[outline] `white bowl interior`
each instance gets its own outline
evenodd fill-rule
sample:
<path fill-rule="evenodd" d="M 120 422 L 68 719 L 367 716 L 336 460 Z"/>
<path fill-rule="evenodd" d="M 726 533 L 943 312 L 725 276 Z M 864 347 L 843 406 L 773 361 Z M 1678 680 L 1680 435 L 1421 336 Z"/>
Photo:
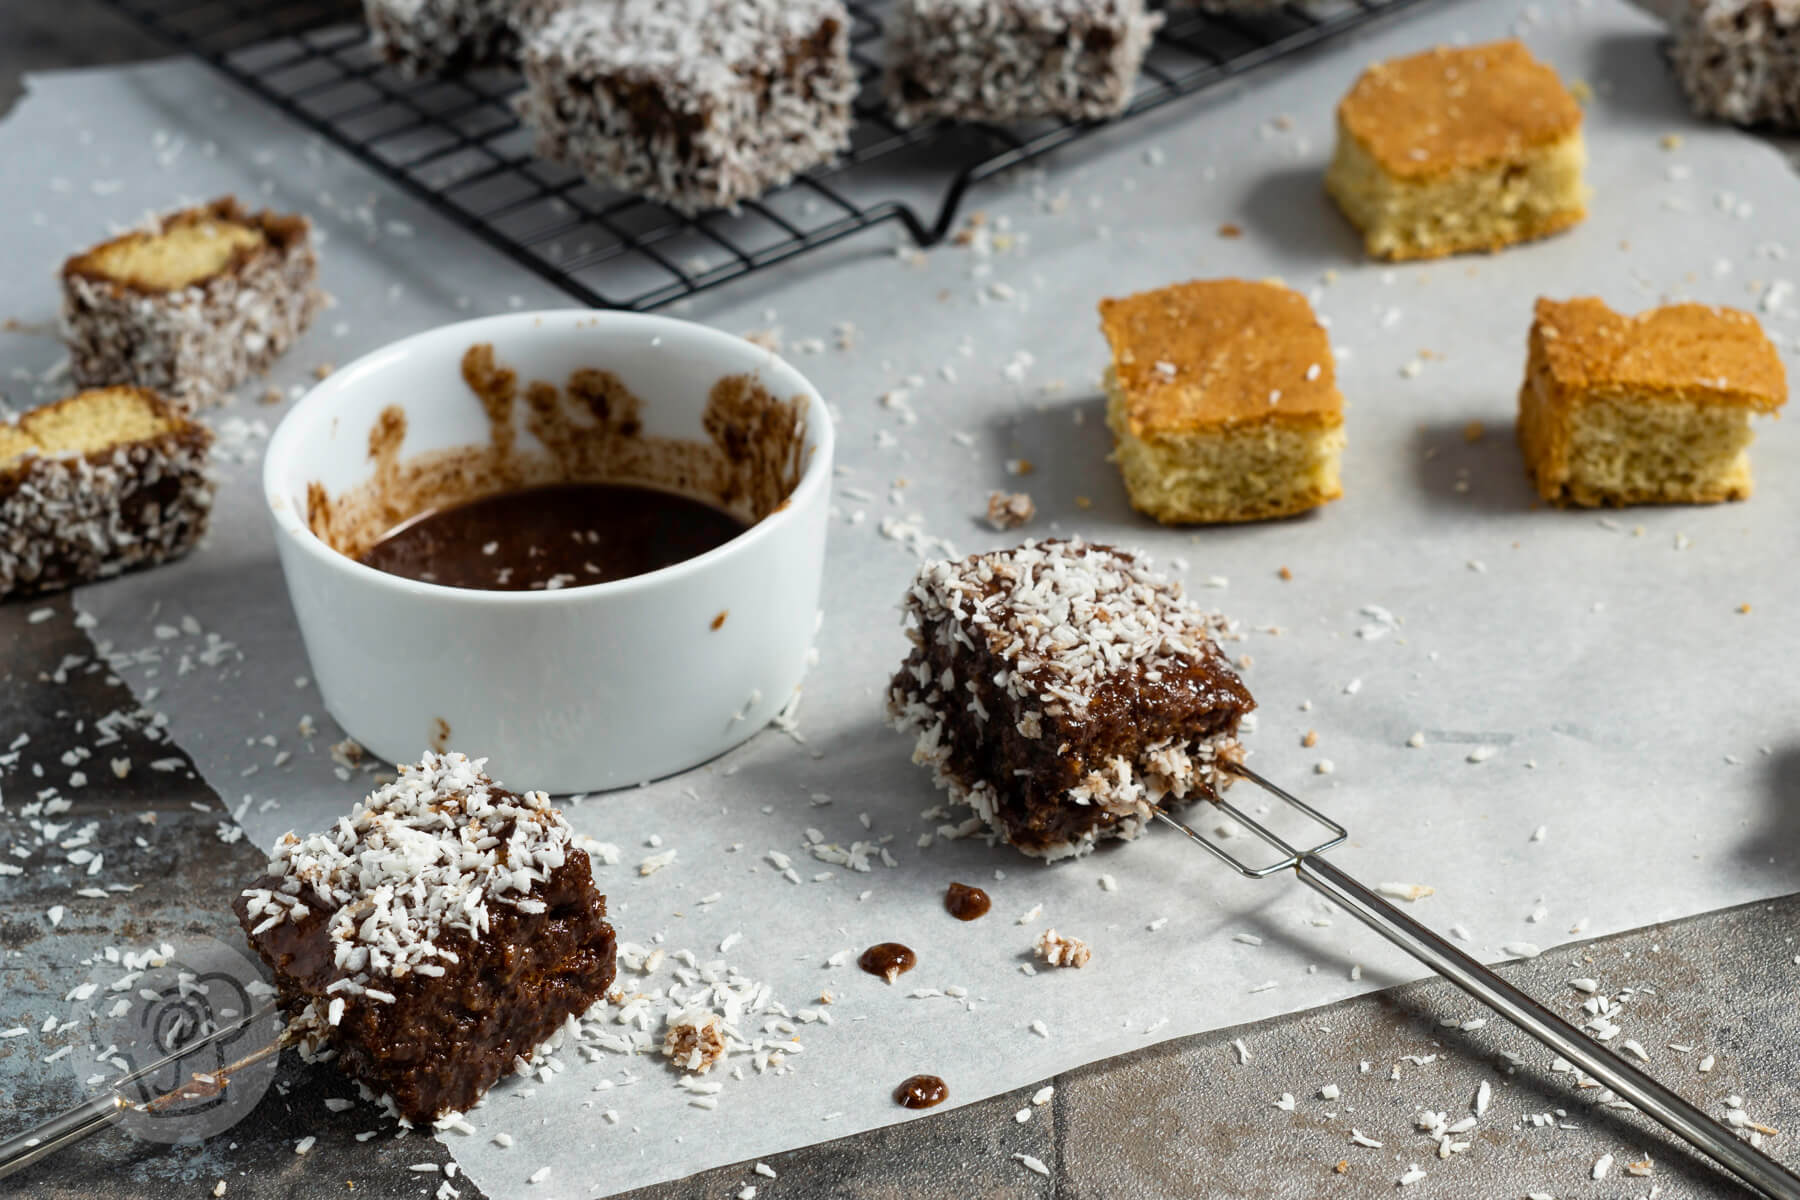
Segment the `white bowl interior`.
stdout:
<path fill-rule="evenodd" d="M 712 387 L 724 376 L 747 373 L 778 397 L 810 396 L 801 489 L 829 451 L 829 421 L 809 381 L 778 356 L 733 336 L 673 319 L 572 310 L 508 315 L 471 321 L 419 334 L 372 353 L 343 368 L 315 387 L 280 426 L 268 450 L 268 500 L 279 521 L 326 549 L 306 526 L 307 488 L 316 482 L 334 497 L 371 479 L 376 466 L 368 451 L 370 435 L 387 406 L 399 405 L 408 420 L 399 461 L 429 451 L 489 443 L 488 415 L 461 375 L 461 356 L 472 344 L 492 343 L 497 365 L 516 371 L 520 394 L 533 381 L 562 387 L 577 369 L 597 368 L 613 372 L 642 402 L 640 414 L 646 434 L 704 441 L 703 416 Z M 540 448 L 523 424 L 524 404 L 514 404 L 514 424 L 521 448 Z"/>

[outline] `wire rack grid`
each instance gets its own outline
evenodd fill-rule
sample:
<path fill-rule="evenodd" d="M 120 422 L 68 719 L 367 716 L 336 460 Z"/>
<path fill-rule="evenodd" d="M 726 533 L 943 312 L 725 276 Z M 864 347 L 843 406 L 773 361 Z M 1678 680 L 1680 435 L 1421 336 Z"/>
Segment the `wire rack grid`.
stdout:
<path fill-rule="evenodd" d="M 929 247 L 952 233 L 970 188 L 1078 140 L 1428 0 L 1300 0 L 1236 15 L 1183 6 L 1171 10 L 1142 68 L 1130 105 L 1115 122 L 1037 121 L 1014 126 L 944 124 L 903 130 L 887 115 L 880 88 L 884 18 L 892 0 L 849 0 L 851 54 L 862 81 L 852 147 L 840 160 L 732 211 L 686 216 L 652 202 L 594 184 L 570 168 L 537 158 L 511 103 L 521 84 L 513 72 L 491 70 L 409 80 L 384 63 L 369 45 L 358 0 L 106 0 L 153 34 L 213 65 L 232 80 L 360 160 L 482 240 L 590 306 L 648 311 L 875 227 L 895 223 L 919 247 Z"/>

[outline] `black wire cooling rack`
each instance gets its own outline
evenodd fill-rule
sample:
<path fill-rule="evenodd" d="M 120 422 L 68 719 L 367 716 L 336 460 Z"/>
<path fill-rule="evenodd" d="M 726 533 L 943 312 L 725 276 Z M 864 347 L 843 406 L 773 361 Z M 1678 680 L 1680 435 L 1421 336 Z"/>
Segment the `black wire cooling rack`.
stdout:
<path fill-rule="evenodd" d="M 380 61 L 367 42 L 359 0 L 106 0 L 153 34 L 215 66 L 231 79 L 333 142 L 500 251 L 591 306 L 646 311 L 887 222 L 898 223 L 920 247 L 946 238 L 971 187 L 1107 127 L 1100 123 L 1043 121 L 1013 126 L 970 125 L 901 129 L 886 114 L 879 88 L 885 0 L 851 0 L 851 53 L 863 82 L 852 149 L 838 162 L 729 213 L 683 216 L 652 202 L 590 184 L 573 170 L 535 158 L 510 102 L 519 78 L 499 70 L 409 81 Z M 1190 6 L 1172 10 L 1144 65 L 1131 102 L 1119 121 L 1130 121 L 1176 100 L 1426 0 L 1301 0 L 1238 14 L 1210 13 Z M 924 202 L 896 198 L 902 192 L 930 197 Z"/>

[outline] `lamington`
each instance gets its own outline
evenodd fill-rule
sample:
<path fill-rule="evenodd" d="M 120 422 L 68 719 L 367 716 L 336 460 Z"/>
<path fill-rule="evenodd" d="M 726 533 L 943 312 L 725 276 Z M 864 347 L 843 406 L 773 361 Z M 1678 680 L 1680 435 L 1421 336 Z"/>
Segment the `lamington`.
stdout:
<path fill-rule="evenodd" d="M 848 146 L 856 78 L 848 54 L 849 16 L 839 0 L 614 0 L 560 9 L 526 38 L 521 58 L 527 86 L 518 104 L 543 157 L 572 164 L 598 184 L 638 194 L 685 213 L 734 207 L 831 160 Z"/>
<path fill-rule="evenodd" d="M 1465 47 L 1442 47 L 1374 65 L 1364 72 L 1338 106 L 1336 150 L 1326 176 L 1326 189 L 1363 236 L 1368 254 L 1382 259 L 1407 260 L 1498 249 L 1565 230 L 1585 217 L 1587 194 L 1581 108 L 1553 70 L 1515 40 Z"/>
<path fill-rule="evenodd" d="M 153 388 L 187 405 L 220 402 L 250 375 L 266 370 L 302 333 L 325 300 L 316 285 L 317 263 L 310 223 L 304 216 L 248 211 L 230 196 L 164 215 L 67 260 L 61 270 L 63 332 L 70 349 L 72 376 L 80 387 L 123 385 Z"/>
<path fill-rule="evenodd" d="M 27 412 L 14 422 L 0 423 L 0 599 L 49 592 L 175 558 L 187 552 L 205 532 L 216 486 L 209 469 L 210 431 L 186 417 L 165 399 L 144 388 L 108 388 L 86 391 Z"/>
<path fill-rule="evenodd" d="M 1215 641 L 1226 621 L 1194 604 L 1135 553 L 1074 539 L 1052 540 L 923 566 L 902 604 L 913 648 L 889 686 L 886 705 L 891 724 L 917 736 L 913 757 L 955 801 L 970 806 L 996 837 L 1031 855 L 1053 860 L 1086 853 L 1102 838 L 1135 838 L 1157 806 L 1215 797 L 1229 783 L 1228 765 L 1242 760 L 1236 732 L 1255 703 Z"/>
<path fill-rule="evenodd" d="M 1327 334 L 1303 296 L 1277 283 L 1225 279 L 1188 282 L 1099 304 L 1101 324 L 1112 354 L 1104 379 L 1115 456 L 1134 507 L 1164 523 L 1240 522 L 1283 517 L 1341 497 L 1340 458 L 1344 442 L 1342 402 Z"/>
<path fill-rule="evenodd" d="M 1792 131 L 1800 128 L 1800 0 L 1682 0 L 1675 11 L 1675 35 L 1670 57 L 1677 78 L 1697 114 L 1745 125 L 1760 125 Z"/>
<path fill-rule="evenodd" d="M 1163 17 L 1147 10 L 1144 0 L 900 0 L 890 17 L 884 85 L 890 109 L 903 126 L 940 118 L 961 121 L 1006 122 L 1034 118 L 1104 119 L 1118 114 L 1129 102 L 1140 66 Z"/>
<path fill-rule="evenodd" d="M 1525 462 L 1541 497 L 1556 503 L 1589 507 L 1653 503 L 1710 503 L 1748 498 L 1753 488 L 1749 455 L 1752 415 L 1778 412 L 1787 399 L 1786 375 L 1780 357 L 1754 317 L 1738 310 L 1684 302 L 1625 317 L 1593 297 L 1567 301 L 1537 300 L 1526 375 L 1519 397 L 1518 437 Z"/>
<path fill-rule="evenodd" d="M 415 1125 L 470 1108 L 491 1086 L 603 997 L 615 976 L 616 942 L 587 859 L 564 819 L 542 792 L 513 793 L 486 776 L 482 760 L 428 753 L 324 831 L 303 839 L 290 832 L 277 841 L 265 875 L 234 899 L 236 913 L 252 945 L 275 975 L 279 1000 L 304 1048 L 333 1050 L 341 1067 Z"/>
<path fill-rule="evenodd" d="M 364 0 L 365 16 L 376 51 L 408 77 L 460 71 L 465 69 L 514 65 L 521 39 L 557 9 L 582 0 Z"/>

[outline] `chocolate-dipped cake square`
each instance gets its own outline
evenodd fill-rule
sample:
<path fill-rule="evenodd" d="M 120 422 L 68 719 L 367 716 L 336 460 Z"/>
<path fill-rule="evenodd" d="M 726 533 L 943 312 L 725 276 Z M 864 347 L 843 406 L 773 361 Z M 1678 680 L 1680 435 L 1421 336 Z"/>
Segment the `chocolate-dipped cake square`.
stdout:
<path fill-rule="evenodd" d="M 850 144 L 851 104 L 857 86 L 848 51 L 849 16 L 839 0 L 617 0 L 565 7 L 526 35 L 521 57 L 527 88 L 518 105 L 535 134 L 540 155 L 571 164 L 599 184 L 633 192 L 686 213 L 735 206 L 832 159 Z"/>
<path fill-rule="evenodd" d="M 583 0 L 364 0 L 365 17 L 375 50 L 408 77 L 473 68 L 514 65 L 521 39 L 557 10 Z"/>
<path fill-rule="evenodd" d="M 428 753 L 324 832 L 303 839 L 290 832 L 277 842 L 265 877 L 239 895 L 234 906 L 250 941 L 276 975 L 280 1001 L 302 1035 L 335 1051 L 344 1071 L 390 1101 L 395 1113 L 416 1123 L 464 1110 L 563 1026 L 602 998 L 615 975 L 615 940 L 585 852 L 574 845 L 571 829 L 542 792 L 509 792 L 483 773 L 482 760 Z"/>
<path fill-rule="evenodd" d="M 1787 131 L 1800 130 L 1800 5 L 1791 0 L 1678 0 L 1671 14 L 1674 36 L 1669 56 L 1676 76 L 1695 112 L 1704 116 Z"/>
<path fill-rule="evenodd" d="M 1001 838 L 1027 854 L 1054 859 L 1086 853 L 1103 837 L 1135 838 L 1157 805 L 1214 797 L 1229 779 L 1222 767 L 1242 755 L 1235 734 L 1255 703 L 1214 639 L 1227 622 L 1186 599 L 1179 585 L 1155 574 L 1138 554 L 1076 540 L 1027 541 L 1016 548 L 924 565 L 902 604 L 914 648 L 889 686 L 888 715 L 895 728 L 918 735 L 913 760 L 931 768 L 935 782 L 973 810 Z"/>
<path fill-rule="evenodd" d="M 1002 122 L 1049 116 L 1100 120 L 1115 115 L 1128 104 L 1141 63 L 1163 18 L 1147 10 L 1144 0 L 900 0 L 890 20 L 884 85 L 891 110 L 903 126 L 935 119 Z"/>
<path fill-rule="evenodd" d="M 1588 506 L 1658 503 L 1711 503 L 1748 498 L 1753 488 L 1749 454 L 1752 415 L 1776 413 L 1787 400 L 1787 382 L 1781 358 L 1754 316 L 1738 310 L 1690 303 L 1665 306 L 1627 317 L 1592 297 L 1560 302 L 1539 298 L 1531 331 L 1526 377 L 1519 395 L 1518 437 L 1526 463 L 1541 496 L 1558 504 Z"/>
<path fill-rule="evenodd" d="M 186 405 L 216 403 L 251 375 L 266 370 L 303 332 L 326 299 L 316 286 L 317 262 L 310 222 L 303 216 L 247 211 L 231 196 L 154 218 L 143 228 L 115 237 L 67 260 L 62 269 L 62 322 L 75 382 L 82 387 L 133 386 L 153 388 Z"/>
<path fill-rule="evenodd" d="M 30 410 L 14 422 L 0 422 L 0 599 L 57 590 L 172 559 L 186 553 L 206 531 L 216 485 L 208 467 L 212 431 L 190 419 L 152 390 L 123 387 L 94 389 Z"/>

